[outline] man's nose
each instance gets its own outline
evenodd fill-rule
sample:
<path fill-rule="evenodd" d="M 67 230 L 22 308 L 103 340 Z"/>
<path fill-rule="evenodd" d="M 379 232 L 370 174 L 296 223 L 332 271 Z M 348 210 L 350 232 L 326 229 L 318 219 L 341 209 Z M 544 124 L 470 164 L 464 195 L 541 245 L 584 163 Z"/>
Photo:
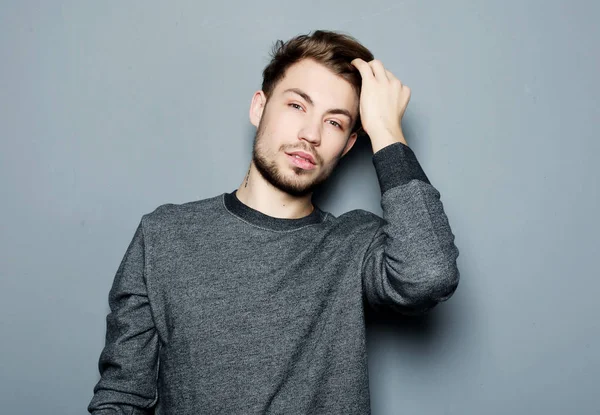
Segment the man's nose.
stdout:
<path fill-rule="evenodd" d="M 299 132 L 299 138 L 303 139 L 317 145 L 320 143 L 321 137 L 321 127 L 320 122 L 318 123 L 314 122 L 310 122 L 305 124 Z"/>

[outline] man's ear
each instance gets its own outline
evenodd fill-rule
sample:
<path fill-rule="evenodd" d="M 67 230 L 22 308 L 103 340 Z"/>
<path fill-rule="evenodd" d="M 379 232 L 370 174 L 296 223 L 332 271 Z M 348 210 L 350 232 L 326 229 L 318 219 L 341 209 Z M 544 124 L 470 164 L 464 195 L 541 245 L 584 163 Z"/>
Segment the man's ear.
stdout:
<path fill-rule="evenodd" d="M 344 149 L 341 157 L 345 156 L 346 153 L 352 148 L 355 143 L 357 139 L 358 135 L 356 132 L 355 132 L 351 134 Z"/>
<path fill-rule="evenodd" d="M 260 90 L 255 92 L 252 99 L 250 108 L 249 113 L 250 120 L 252 124 L 258 128 L 259 123 L 262 117 L 263 112 L 266 104 L 266 97 L 263 91 Z"/>

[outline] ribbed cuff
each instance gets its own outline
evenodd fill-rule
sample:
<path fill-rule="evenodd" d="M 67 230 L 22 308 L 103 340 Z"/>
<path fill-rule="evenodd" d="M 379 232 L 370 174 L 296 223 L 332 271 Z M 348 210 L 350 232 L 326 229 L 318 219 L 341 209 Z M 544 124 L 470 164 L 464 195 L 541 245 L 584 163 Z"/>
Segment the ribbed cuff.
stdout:
<path fill-rule="evenodd" d="M 385 147 L 373 154 L 372 161 L 375 167 L 382 194 L 391 188 L 405 184 L 414 179 L 417 179 L 425 182 L 431 184 L 412 150 L 405 143 L 398 142 Z"/>

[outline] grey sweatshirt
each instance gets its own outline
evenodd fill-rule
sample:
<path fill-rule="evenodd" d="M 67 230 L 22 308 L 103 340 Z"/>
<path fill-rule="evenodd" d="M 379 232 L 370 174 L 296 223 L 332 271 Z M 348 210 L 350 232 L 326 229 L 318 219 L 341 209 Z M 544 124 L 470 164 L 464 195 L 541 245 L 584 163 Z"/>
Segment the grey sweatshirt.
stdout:
<path fill-rule="evenodd" d="M 400 142 L 380 150 L 372 156 L 380 187 L 383 217 L 358 208 L 337 217 L 316 207 L 310 215 L 295 220 L 270 217 L 241 203 L 234 191 L 206 199 L 179 204 L 164 204 L 143 215 L 115 276 L 109 296 L 106 343 L 99 360 L 100 379 L 88 408 L 92 414 L 133 414 L 182 415 L 219 414 L 370 414 L 364 314 L 365 306 L 408 314 L 424 313 L 451 296 L 460 282 L 456 261 L 459 253 L 438 192 L 430 183 L 411 149 Z"/>

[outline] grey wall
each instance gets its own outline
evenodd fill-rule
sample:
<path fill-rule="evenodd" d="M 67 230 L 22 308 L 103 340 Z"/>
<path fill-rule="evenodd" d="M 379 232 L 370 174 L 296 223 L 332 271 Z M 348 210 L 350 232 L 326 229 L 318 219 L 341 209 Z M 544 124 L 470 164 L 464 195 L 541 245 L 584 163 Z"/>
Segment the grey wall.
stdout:
<path fill-rule="evenodd" d="M 343 30 L 363 41 L 413 92 L 404 123 L 407 139 L 442 198 L 460 250 L 461 285 L 453 298 L 424 319 L 377 318 L 369 323 L 369 357 L 373 414 L 599 414 L 598 386 L 600 374 L 599 239 L 598 133 L 600 110 L 598 2 L 590 1 L 415 1 L 261 2 L 127 1 L 54 1 L 0 1 L 0 227 L 0 400 L 3 414 L 83 414 L 98 378 L 97 361 L 103 346 L 108 289 L 141 215 L 164 203 L 180 203 L 231 191 L 239 185 L 248 166 L 253 130 L 248 120 L 248 107 L 273 41 L 320 28 Z M 378 186 L 368 145 L 353 149 L 317 200 L 335 215 L 357 207 L 380 213 Z"/>

